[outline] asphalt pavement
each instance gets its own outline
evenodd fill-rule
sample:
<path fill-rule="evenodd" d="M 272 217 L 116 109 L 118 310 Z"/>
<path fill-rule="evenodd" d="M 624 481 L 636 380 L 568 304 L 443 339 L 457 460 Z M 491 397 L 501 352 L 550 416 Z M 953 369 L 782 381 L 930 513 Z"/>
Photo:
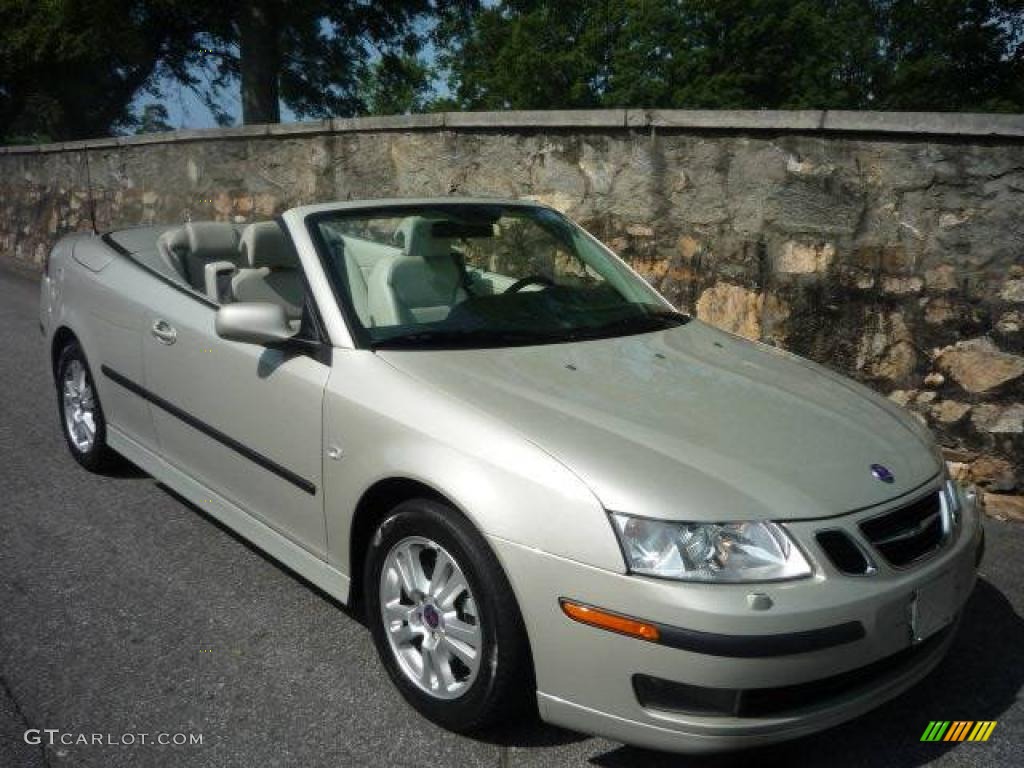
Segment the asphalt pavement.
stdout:
<path fill-rule="evenodd" d="M 1024 748 L 1024 707 L 1018 698 L 1024 675 L 1024 525 L 987 521 L 988 553 L 953 651 L 930 677 L 895 701 L 849 724 L 791 743 L 757 751 L 698 758 L 659 754 L 555 728 L 530 719 L 469 738 L 447 732 L 422 719 L 398 696 L 378 662 L 367 630 L 346 609 L 269 559 L 149 477 L 130 468 L 108 476 L 89 475 L 69 457 L 59 430 L 55 394 L 37 322 L 37 283 L 0 270 L 0 768 L 28 766 L 423 766 L 734 766 L 783 764 L 805 766 L 1021 765 Z M 998 720 L 988 743 L 921 743 L 919 738 L 930 720 Z M 159 734 L 201 736 L 202 744 L 155 744 Z M 25 743 L 25 731 L 40 731 L 40 744 Z M 94 738 L 105 743 L 59 743 Z"/>

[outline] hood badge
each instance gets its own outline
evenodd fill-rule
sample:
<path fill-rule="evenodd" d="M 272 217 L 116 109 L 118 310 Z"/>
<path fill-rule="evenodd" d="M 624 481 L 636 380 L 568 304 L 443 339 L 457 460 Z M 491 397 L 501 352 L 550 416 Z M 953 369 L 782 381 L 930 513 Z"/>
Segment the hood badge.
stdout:
<path fill-rule="evenodd" d="M 878 480 L 886 483 L 891 484 L 895 481 L 895 477 L 889 469 L 883 465 L 879 464 L 872 464 L 870 468 L 872 476 Z"/>

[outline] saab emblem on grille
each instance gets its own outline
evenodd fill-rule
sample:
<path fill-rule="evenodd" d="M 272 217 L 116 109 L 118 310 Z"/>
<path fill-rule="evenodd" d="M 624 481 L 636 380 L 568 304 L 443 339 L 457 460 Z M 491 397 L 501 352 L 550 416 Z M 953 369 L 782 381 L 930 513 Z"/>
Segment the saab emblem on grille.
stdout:
<path fill-rule="evenodd" d="M 883 465 L 877 464 L 872 464 L 870 468 L 873 477 L 883 482 L 890 484 L 894 482 L 895 478 L 892 472 L 888 468 Z"/>

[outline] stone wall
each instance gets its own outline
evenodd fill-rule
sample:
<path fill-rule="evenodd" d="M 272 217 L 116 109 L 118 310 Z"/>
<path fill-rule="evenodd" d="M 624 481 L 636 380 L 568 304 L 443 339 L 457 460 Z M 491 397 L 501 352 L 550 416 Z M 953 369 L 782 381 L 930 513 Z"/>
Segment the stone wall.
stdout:
<path fill-rule="evenodd" d="M 918 414 L 934 428 L 965 476 L 998 493 L 1024 492 L 1024 116 L 795 112 L 675 112 L 611 110 L 590 112 L 440 114 L 197 131 L 57 145 L 0 149 L 0 259 L 38 268 L 53 239 L 72 229 L 113 227 L 206 218 L 246 220 L 269 216 L 297 203 L 343 199 L 460 194 L 540 199 L 569 214 L 609 244 L 681 308 L 738 334 L 786 347 L 867 382 Z"/>

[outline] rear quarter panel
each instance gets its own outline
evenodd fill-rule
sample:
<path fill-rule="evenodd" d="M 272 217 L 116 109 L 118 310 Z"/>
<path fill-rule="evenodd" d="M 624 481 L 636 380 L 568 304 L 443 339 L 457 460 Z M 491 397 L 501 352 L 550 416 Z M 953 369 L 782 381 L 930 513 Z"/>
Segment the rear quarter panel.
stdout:
<path fill-rule="evenodd" d="M 111 250 L 98 236 L 79 236 L 63 239 L 55 248 L 51 260 L 49 277 L 44 279 L 42 309 L 47 349 L 52 350 L 55 335 L 63 328 L 70 330 L 78 340 L 89 363 L 106 420 L 149 448 L 155 446 L 155 437 L 148 404 L 136 396 L 116 386 L 100 373 L 101 365 L 109 365 L 137 381 L 144 381 L 141 341 L 146 306 L 156 280 L 124 257 Z"/>

